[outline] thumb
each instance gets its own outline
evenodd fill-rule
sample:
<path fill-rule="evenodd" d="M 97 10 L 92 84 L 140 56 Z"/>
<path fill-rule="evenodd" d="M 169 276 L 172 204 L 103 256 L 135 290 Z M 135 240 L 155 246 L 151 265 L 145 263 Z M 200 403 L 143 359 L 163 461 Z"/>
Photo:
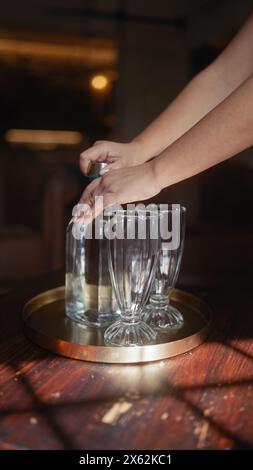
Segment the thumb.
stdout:
<path fill-rule="evenodd" d="M 99 161 L 101 162 L 106 161 L 108 155 L 110 151 L 108 144 L 103 142 L 104 143 L 100 142 L 95 144 L 91 147 L 84 151 L 80 154 L 80 168 L 83 173 L 86 174 L 89 172 L 90 167 L 93 162 Z"/>

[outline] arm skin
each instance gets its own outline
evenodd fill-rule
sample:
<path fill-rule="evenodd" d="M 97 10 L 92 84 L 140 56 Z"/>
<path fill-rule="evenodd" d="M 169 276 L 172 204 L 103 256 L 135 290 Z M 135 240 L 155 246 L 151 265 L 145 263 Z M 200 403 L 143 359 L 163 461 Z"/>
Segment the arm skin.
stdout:
<path fill-rule="evenodd" d="M 104 195 L 104 206 L 115 203 L 120 204 L 148 199 L 159 193 L 162 189 L 194 175 L 228 158 L 253 145 L 253 57 L 252 53 L 253 33 L 253 14 L 235 38 L 227 48 L 211 66 L 194 79 L 164 113 L 136 138 L 135 149 L 146 146 L 150 148 L 153 155 L 158 155 L 152 160 L 142 154 L 142 163 L 135 162 L 133 167 L 125 163 L 118 168 L 111 165 L 113 171 L 109 171 L 89 185 L 85 190 L 80 201 L 88 204 L 97 195 Z M 112 144 L 126 147 L 128 157 L 131 144 Z M 102 156 L 98 152 L 94 159 Z"/>
<path fill-rule="evenodd" d="M 164 188 L 196 174 L 224 160 L 249 147 L 253 144 L 253 74 L 238 88 L 194 126 L 153 160 L 137 166 L 108 172 L 101 177 L 93 181 L 85 190 L 81 199 L 81 203 L 90 204 L 94 215 L 94 206 L 90 202 L 97 195 L 103 196 L 103 203 L 104 207 L 114 203 L 123 204 L 148 199 L 159 193 Z M 103 209 L 99 207 L 99 212 Z"/>
<path fill-rule="evenodd" d="M 158 154 L 180 137 L 229 95 L 249 77 L 253 72 L 253 57 L 252 53 L 253 35 L 253 13 L 238 33 L 226 48 L 213 63 L 197 75 L 155 121 L 154 121 L 140 134 L 133 141 L 140 143 L 144 150 L 142 162 Z"/>
<path fill-rule="evenodd" d="M 153 168 L 158 186 L 159 190 L 165 187 L 173 184 L 190 177 L 210 167 L 229 158 L 252 145 L 253 141 L 253 74 L 246 81 L 229 96 L 180 138 L 160 154 L 153 162 Z"/>
<path fill-rule="evenodd" d="M 105 141 L 98 141 L 93 146 L 81 153 L 80 160 L 80 168 L 86 174 L 92 161 L 107 161 L 107 170 L 114 170 L 138 165 L 147 161 L 157 155 L 174 142 L 192 127 L 227 97 L 253 73 L 253 58 L 252 54 L 253 34 L 253 13 L 238 33 L 226 48 L 213 63 L 197 75 L 165 110 L 162 114 L 131 142 L 125 144 Z"/>

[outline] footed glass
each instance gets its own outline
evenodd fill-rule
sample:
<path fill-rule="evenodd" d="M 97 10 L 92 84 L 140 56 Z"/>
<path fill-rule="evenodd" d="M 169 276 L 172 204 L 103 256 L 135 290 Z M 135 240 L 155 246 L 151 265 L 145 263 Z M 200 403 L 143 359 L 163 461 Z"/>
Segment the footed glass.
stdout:
<path fill-rule="evenodd" d="M 159 240 L 157 236 L 152 239 L 152 230 L 157 222 L 157 216 L 153 216 L 145 211 L 137 212 L 124 211 L 120 210 L 111 220 L 111 230 L 114 225 L 119 229 L 116 235 L 113 239 L 108 240 L 109 254 L 109 266 L 113 287 L 120 311 L 120 319 L 106 329 L 104 337 L 106 344 L 114 346 L 140 346 L 150 344 L 154 342 L 156 338 L 156 334 L 154 330 L 141 319 L 142 310 L 149 295 L 155 271 L 159 249 Z M 140 227 L 145 228 L 144 233 L 141 233 Z"/>
<path fill-rule="evenodd" d="M 176 283 L 179 274 L 183 251 L 185 234 L 185 223 L 186 209 L 179 205 L 173 205 L 166 209 L 159 208 L 159 221 L 161 244 L 155 276 L 151 291 L 151 296 L 143 314 L 143 320 L 156 330 L 167 331 L 173 328 L 178 328 L 182 326 L 184 320 L 180 311 L 170 303 L 170 295 Z M 170 226 L 171 242 L 167 239 L 169 231 Z"/>

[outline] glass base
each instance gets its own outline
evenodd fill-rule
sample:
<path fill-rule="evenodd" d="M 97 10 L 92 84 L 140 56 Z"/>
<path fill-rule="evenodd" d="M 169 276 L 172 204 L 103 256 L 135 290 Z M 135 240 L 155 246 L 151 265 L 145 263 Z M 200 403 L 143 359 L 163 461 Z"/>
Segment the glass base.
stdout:
<path fill-rule="evenodd" d="M 142 318 L 146 323 L 156 330 L 168 331 L 169 329 L 179 328 L 183 325 L 184 321 L 183 317 L 180 311 L 176 308 L 170 305 L 162 306 L 158 306 L 154 307 L 154 305 L 149 304 L 145 309 L 143 313 Z"/>
<path fill-rule="evenodd" d="M 107 345 L 115 346 L 128 347 L 148 345 L 154 343 L 156 338 L 156 334 L 154 330 L 148 325 L 142 321 L 135 323 L 127 323 L 121 320 L 119 320 L 111 325 L 105 332 L 104 336 L 104 340 Z"/>
<path fill-rule="evenodd" d="M 80 309 L 66 309 L 66 315 L 72 320 L 83 325 L 91 327 L 100 328 L 104 328 L 112 324 L 118 318 L 119 314 L 116 312 L 110 312 L 102 313 L 95 310 L 91 309 L 84 311 Z"/>

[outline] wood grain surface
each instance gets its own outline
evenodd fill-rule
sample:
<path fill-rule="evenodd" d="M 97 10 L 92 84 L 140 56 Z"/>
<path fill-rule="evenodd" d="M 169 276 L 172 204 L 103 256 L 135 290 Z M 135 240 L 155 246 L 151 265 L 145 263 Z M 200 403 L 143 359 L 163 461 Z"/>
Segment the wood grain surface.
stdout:
<path fill-rule="evenodd" d="M 215 316 L 213 331 L 206 342 L 195 350 L 175 358 L 145 365 L 102 365 L 82 362 L 56 356 L 32 344 L 22 333 L 21 313 L 24 303 L 34 295 L 47 289 L 62 285 L 64 281 L 62 273 L 52 273 L 0 297 L 0 449 L 9 449 L 244 449 L 253 447 L 253 323 L 252 296 L 250 291 L 226 289 L 198 293 L 201 297 L 211 305 Z"/>

